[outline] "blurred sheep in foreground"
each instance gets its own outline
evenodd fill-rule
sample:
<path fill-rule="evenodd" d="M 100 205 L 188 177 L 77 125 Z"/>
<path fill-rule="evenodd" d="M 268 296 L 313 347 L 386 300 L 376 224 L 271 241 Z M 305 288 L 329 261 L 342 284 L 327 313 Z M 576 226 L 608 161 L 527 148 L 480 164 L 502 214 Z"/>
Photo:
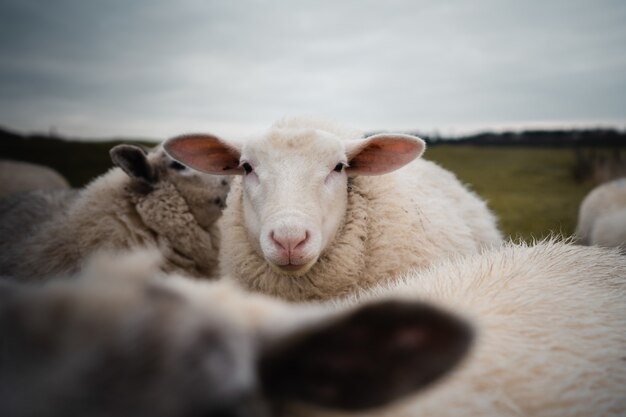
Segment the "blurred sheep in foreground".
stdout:
<path fill-rule="evenodd" d="M 408 274 L 401 280 L 363 294 L 358 301 L 393 297 L 399 300 L 420 300 L 446 307 L 471 322 L 477 333 L 473 348 L 460 367 L 444 381 L 411 401 L 405 401 L 384 410 L 358 414 L 362 416 L 427 417 L 517 417 L 522 416 L 545 417 L 623 416 L 626 409 L 626 362 L 623 357 L 626 349 L 626 258 L 613 249 L 590 247 L 547 241 L 532 246 L 508 244 L 504 247 L 442 263 L 428 270 Z M 308 416 L 338 415 L 315 410 L 304 414 Z"/>
<path fill-rule="evenodd" d="M 226 281 L 202 282 L 158 274 L 152 254 L 138 253 L 120 258 L 101 257 L 87 267 L 77 279 L 51 281 L 43 285 L 12 283 L 0 284 L 0 329 L 3 339 L 0 354 L 0 415 L 10 417 L 120 416 L 147 417 L 185 416 L 242 417 L 264 417 L 281 414 L 283 406 L 293 400 L 337 408 L 358 410 L 383 405 L 437 379 L 458 362 L 470 344 L 471 330 L 455 317 L 419 302 L 381 302 L 341 312 L 324 306 L 293 306 L 260 295 L 248 294 Z"/>
<path fill-rule="evenodd" d="M 152 416 L 189 415 L 220 416 L 336 416 L 348 411 L 363 416 L 477 417 L 622 415 L 626 405 L 623 389 L 626 384 L 626 302 L 626 259 L 613 250 L 547 241 L 531 247 L 515 244 L 446 262 L 344 300 L 323 304 L 291 304 L 258 294 L 246 293 L 227 280 L 199 282 L 159 273 L 150 254 L 140 253 L 118 259 L 99 258 L 83 271 L 83 279 L 53 282 L 39 287 L 14 284 L 0 288 L 0 330 L 4 338 L 0 370 L 0 414 L 13 416 L 114 415 Z M 421 395 L 409 396 L 427 385 Z M 452 370 L 444 380 L 430 384 Z"/>

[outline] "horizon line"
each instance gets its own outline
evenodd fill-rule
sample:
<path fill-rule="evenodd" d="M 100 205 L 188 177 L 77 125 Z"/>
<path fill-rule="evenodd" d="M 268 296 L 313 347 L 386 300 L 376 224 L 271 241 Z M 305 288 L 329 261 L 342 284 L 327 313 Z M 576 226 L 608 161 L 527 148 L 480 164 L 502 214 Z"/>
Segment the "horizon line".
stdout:
<path fill-rule="evenodd" d="M 433 139 L 435 138 L 456 140 L 483 134 L 495 134 L 518 133 L 540 131 L 578 131 L 611 130 L 626 134 L 626 122 L 621 123 L 609 122 L 527 122 L 525 123 L 494 123 L 476 124 L 461 126 L 450 126 L 442 128 L 399 128 L 363 129 L 366 136 L 378 133 L 408 133 Z M 36 136 L 75 141 L 93 141 L 102 142 L 123 140 L 157 142 L 164 140 L 154 136 L 131 134 L 88 135 L 66 134 L 56 127 L 51 127 L 46 130 L 36 128 L 31 130 L 14 128 L 0 123 L 0 130 L 23 136 Z M 245 129 L 238 136 L 251 136 L 250 129 Z M 266 129 L 254 129 L 259 133 Z"/>

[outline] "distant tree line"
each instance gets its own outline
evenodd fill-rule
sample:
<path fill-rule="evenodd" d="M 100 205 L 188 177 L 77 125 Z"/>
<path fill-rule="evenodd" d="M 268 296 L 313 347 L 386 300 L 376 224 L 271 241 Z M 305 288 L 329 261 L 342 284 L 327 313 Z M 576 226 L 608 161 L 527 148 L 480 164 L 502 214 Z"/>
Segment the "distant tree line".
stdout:
<path fill-rule="evenodd" d="M 442 144 L 455 145 L 507 146 L 536 146 L 559 147 L 626 147 L 626 131 L 620 131 L 616 129 L 586 129 L 582 130 L 529 130 L 517 132 L 504 132 L 500 133 L 488 132 L 481 133 L 455 138 L 449 138 L 416 134 L 432 145 Z"/>

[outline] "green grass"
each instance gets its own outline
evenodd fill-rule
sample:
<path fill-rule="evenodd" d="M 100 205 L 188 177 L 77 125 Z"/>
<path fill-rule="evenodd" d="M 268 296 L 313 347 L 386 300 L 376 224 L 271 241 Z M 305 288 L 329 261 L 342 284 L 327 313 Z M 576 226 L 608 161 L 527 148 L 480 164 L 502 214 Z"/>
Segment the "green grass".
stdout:
<path fill-rule="evenodd" d="M 425 157 L 454 172 L 458 178 L 487 200 L 490 207 L 498 216 L 501 229 L 505 234 L 515 239 L 520 238 L 529 241 L 556 233 L 568 236 L 575 231 L 579 204 L 593 186 L 590 182 L 581 184 L 576 182 L 571 174 L 575 156 L 572 148 L 481 147 L 440 145 L 427 150 Z"/>

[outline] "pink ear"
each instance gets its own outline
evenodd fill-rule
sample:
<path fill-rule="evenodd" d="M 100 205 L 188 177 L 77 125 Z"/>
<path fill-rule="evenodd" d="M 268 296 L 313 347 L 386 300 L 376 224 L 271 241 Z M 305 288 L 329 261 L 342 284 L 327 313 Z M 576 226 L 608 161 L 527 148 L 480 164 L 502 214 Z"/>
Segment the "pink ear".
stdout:
<path fill-rule="evenodd" d="M 418 137 L 401 134 L 378 134 L 363 140 L 355 141 L 346 146 L 349 166 L 346 171 L 349 176 L 364 175 L 379 175 L 391 172 L 400 168 L 422 155 L 426 146 L 424 141 Z"/>
<path fill-rule="evenodd" d="M 184 135 L 168 139 L 163 146 L 166 153 L 176 160 L 190 167 L 203 172 L 220 175 L 242 174 L 243 170 L 239 167 L 240 151 L 236 145 L 225 141 L 214 136 L 206 134 L 192 134 L 190 135 Z"/>

